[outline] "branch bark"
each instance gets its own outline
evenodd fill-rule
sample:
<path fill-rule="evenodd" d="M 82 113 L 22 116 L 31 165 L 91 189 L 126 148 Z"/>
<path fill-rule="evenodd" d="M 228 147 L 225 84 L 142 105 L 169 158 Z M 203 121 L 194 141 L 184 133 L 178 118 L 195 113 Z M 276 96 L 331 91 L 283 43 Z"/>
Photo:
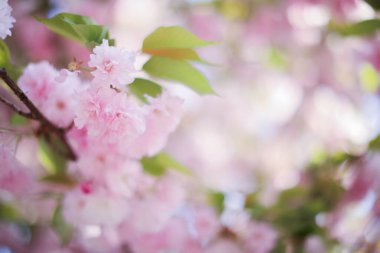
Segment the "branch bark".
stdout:
<path fill-rule="evenodd" d="M 0 98 L 0 101 L 4 103 L 11 108 L 21 115 L 34 120 L 38 121 L 40 124 L 39 128 L 37 132 L 47 139 L 51 139 L 51 137 L 55 137 L 59 139 L 65 149 L 64 156 L 71 160 L 76 160 L 77 156 L 68 142 L 66 136 L 67 131 L 71 128 L 61 128 L 57 126 L 45 117 L 40 111 L 25 94 L 18 86 L 10 77 L 7 72 L 5 68 L 0 68 L 0 77 L 4 82 L 13 92 L 20 100 L 29 110 L 31 112 L 24 112 L 16 108 L 14 105 L 2 98 Z"/>

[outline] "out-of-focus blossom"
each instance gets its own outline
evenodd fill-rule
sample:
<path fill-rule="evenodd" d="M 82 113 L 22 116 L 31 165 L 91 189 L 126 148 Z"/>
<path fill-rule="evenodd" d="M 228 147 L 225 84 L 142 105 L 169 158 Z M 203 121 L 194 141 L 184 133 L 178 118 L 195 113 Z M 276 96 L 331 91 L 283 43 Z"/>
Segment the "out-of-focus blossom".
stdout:
<path fill-rule="evenodd" d="M 24 193 L 32 193 L 34 187 L 32 177 L 32 175 L 28 169 L 20 164 L 15 158 L 12 154 L 7 148 L 0 145 L 0 162 L 1 166 L 0 175 L 0 191 L 7 191 L 7 192 L 16 196 L 21 196 L 26 194 Z M 1 192 L 0 193 L 1 198 Z"/>
<path fill-rule="evenodd" d="M 11 15 L 12 8 L 10 6 L 9 7 L 8 0 L 2 0 L 0 3 L 0 37 L 1 39 L 5 39 L 6 37 L 11 35 L 11 31 L 9 30 L 13 27 L 13 23 L 15 22 L 15 20 Z"/>
<path fill-rule="evenodd" d="M 182 110 L 181 110 L 183 101 L 180 98 L 170 95 L 165 91 L 159 98 L 150 98 L 149 103 L 146 107 L 147 114 L 146 119 L 146 128 L 142 135 L 137 138 L 133 144 L 133 149 L 131 149 L 131 156 L 139 158 L 145 155 L 150 156 L 155 154 L 165 146 L 169 134 L 173 132 L 178 126 Z"/>
<path fill-rule="evenodd" d="M 20 78 L 19 81 L 20 88 L 25 92 L 28 97 L 45 115 L 51 121 L 61 127 L 65 127 L 71 124 L 74 118 L 74 109 L 76 105 L 75 101 L 73 98 L 76 90 L 81 87 L 81 83 L 75 72 L 68 76 L 63 76 L 51 65 L 47 62 L 43 61 L 35 64 L 29 64 Z"/>
<path fill-rule="evenodd" d="M 122 220 L 126 217 L 128 209 L 127 204 L 123 199 L 118 196 L 112 195 L 99 190 L 89 194 L 84 193 L 78 190 L 77 191 L 73 191 L 66 195 L 64 201 L 64 215 L 66 220 L 71 224 L 76 226 L 87 225 L 96 225 L 115 226 L 122 222 Z"/>

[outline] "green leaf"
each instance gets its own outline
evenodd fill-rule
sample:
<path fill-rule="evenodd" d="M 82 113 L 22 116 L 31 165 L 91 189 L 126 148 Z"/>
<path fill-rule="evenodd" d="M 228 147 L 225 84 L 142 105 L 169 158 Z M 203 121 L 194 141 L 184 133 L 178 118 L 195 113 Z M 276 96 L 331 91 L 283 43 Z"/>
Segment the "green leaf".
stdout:
<path fill-rule="evenodd" d="M 10 121 L 11 125 L 18 126 L 27 124 L 28 120 L 28 119 L 24 117 L 17 113 L 13 113 L 11 116 Z"/>
<path fill-rule="evenodd" d="M 187 175 L 192 175 L 191 170 L 183 165 L 168 154 L 163 152 L 162 152 L 152 157 L 145 157 L 141 159 L 141 162 L 145 171 L 151 174 L 156 176 L 160 176 L 164 174 L 168 168 L 169 169 L 175 170 Z"/>
<path fill-rule="evenodd" d="M 380 150 L 380 134 L 378 135 L 369 142 L 368 147 L 371 150 Z"/>
<path fill-rule="evenodd" d="M 40 138 L 39 140 L 38 157 L 41 163 L 50 175 L 51 174 L 61 174 L 65 172 L 66 168 L 66 159 L 64 158 L 60 155 L 53 151 L 51 147 L 44 138 Z"/>
<path fill-rule="evenodd" d="M 370 20 L 365 20 L 357 23 L 346 25 L 339 25 L 333 24 L 329 27 L 333 30 L 345 36 L 358 36 L 373 35 L 380 27 L 380 20 L 378 19 L 368 19 Z"/>
<path fill-rule="evenodd" d="M 60 13 L 53 17 L 48 19 L 37 17 L 36 16 L 36 20 L 44 24 L 51 30 L 60 35 L 70 39 L 74 40 L 83 44 L 89 47 L 93 47 L 97 45 L 101 44 L 103 39 L 109 39 L 109 35 L 108 28 L 104 26 L 98 25 L 89 17 L 75 14 L 67 13 Z M 115 44 L 112 39 L 110 44 Z"/>
<path fill-rule="evenodd" d="M 380 9 L 380 1 L 378 0 L 365 0 L 365 2 L 367 2 L 373 9 L 378 10 Z"/>
<path fill-rule="evenodd" d="M 47 183 L 58 184 L 67 186 L 71 187 L 76 185 L 76 180 L 65 173 L 58 173 L 56 174 L 50 174 L 42 177 L 40 180 Z"/>
<path fill-rule="evenodd" d="M 208 196 L 208 200 L 213 207 L 220 213 L 222 213 L 224 209 L 224 199 L 225 197 L 223 193 L 222 192 L 210 191 L 209 191 L 207 195 Z"/>
<path fill-rule="evenodd" d="M 195 68 L 189 63 L 183 60 L 180 60 L 157 56 L 153 56 L 143 67 L 145 71 L 153 76 L 157 77 L 176 81 L 181 82 L 200 94 L 213 94 L 214 92 L 207 79 L 202 73 Z"/>
<path fill-rule="evenodd" d="M 172 48 L 166 49 L 148 49 L 144 50 L 144 54 L 145 53 L 153 55 L 167 57 L 177 59 L 183 59 L 190 60 L 207 63 L 206 61 L 202 60 L 198 54 L 192 49 L 184 49 Z"/>
<path fill-rule="evenodd" d="M 138 97 L 141 101 L 146 102 L 147 102 L 147 100 L 145 96 L 147 95 L 151 97 L 155 97 L 159 96 L 162 92 L 162 87 L 158 84 L 149 80 L 146 79 L 136 78 L 133 83 L 132 83 L 128 85 L 129 91 Z"/>
<path fill-rule="evenodd" d="M 55 210 L 52 220 L 52 226 L 54 230 L 55 230 L 59 237 L 61 242 L 61 244 L 67 244 L 70 240 L 72 236 L 72 229 L 70 225 L 65 221 L 62 212 L 62 205 L 58 205 Z"/>
<path fill-rule="evenodd" d="M 172 26 L 170 27 L 161 27 L 157 29 L 145 38 L 143 44 L 143 51 L 155 49 L 185 49 L 201 47 L 216 43 L 214 42 L 206 41 L 199 38 L 187 30 L 181 27 L 177 26 Z"/>
<path fill-rule="evenodd" d="M 0 220 L 16 221 L 20 221 L 22 218 L 17 208 L 8 203 L 0 203 Z"/>
<path fill-rule="evenodd" d="M 6 67 L 10 65 L 10 54 L 9 49 L 5 42 L 2 40 L 0 40 L 0 67 Z"/>
<path fill-rule="evenodd" d="M 361 83 L 364 89 L 370 92 L 374 92 L 378 90 L 380 82 L 380 79 L 376 69 L 371 65 L 371 64 L 367 63 L 360 67 L 360 77 Z"/>

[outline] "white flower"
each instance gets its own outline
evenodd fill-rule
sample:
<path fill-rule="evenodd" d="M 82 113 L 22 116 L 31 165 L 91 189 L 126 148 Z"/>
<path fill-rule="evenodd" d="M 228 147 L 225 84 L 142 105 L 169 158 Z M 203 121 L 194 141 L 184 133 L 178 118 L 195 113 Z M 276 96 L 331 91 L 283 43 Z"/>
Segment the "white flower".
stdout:
<path fill-rule="evenodd" d="M 11 31 L 9 30 L 13 27 L 13 23 L 15 22 L 15 20 L 11 15 L 12 8 L 9 6 L 8 1 L 9 0 L 0 0 L 0 37 L 1 39 L 5 39 L 9 34 L 9 36 L 11 35 Z"/>
<path fill-rule="evenodd" d="M 134 65 L 135 61 L 136 53 L 127 51 L 113 46 L 109 46 L 108 42 L 107 40 L 103 40 L 102 44 L 94 48 L 93 52 L 90 56 L 89 66 L 95 68 L 92 72 L 94 79 L 94 83 L 103 83 L 107 85 L 113 85 L 117 87 L 123 88 L 126 84 L 133 82 L 134 78 L 130 74 L 137 71 L 136 70 Z"/>

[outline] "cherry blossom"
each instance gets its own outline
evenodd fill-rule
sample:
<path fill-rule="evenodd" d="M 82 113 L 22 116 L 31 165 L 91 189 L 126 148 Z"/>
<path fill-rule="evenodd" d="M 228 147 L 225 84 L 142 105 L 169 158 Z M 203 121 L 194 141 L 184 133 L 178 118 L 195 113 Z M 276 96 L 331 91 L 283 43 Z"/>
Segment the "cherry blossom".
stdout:
<path fill-rule="evenodd" d="M 104 85 L 112 85 L 121 88 L 130 83 L 135 79 L 130 74 L 136 72 L 136 69 L 134 65 L 136 53 L 127 51 L 123 49 L 120 49 L 114 46 L 109 46 L 109 41 L 104 39 L 102 44 L 94 48 L 93 52 L 90 56 L 89 66 L 94 68 L 94 71 L 92 71 L 94 78 L 94 82 L 103 84 Z"/>
<path fill-rule="evenodd" d="M 0 4 L 0 37 L 1 39 L 5 39 L 6 37 L 11 35 L 11 31 L 9 30 L 13 27 L 13 23 L 15 22 L 15 20 L 11 15 L 12 8 L 9 6 L 8 1 L 9 0 L 2 0 Z"/>

